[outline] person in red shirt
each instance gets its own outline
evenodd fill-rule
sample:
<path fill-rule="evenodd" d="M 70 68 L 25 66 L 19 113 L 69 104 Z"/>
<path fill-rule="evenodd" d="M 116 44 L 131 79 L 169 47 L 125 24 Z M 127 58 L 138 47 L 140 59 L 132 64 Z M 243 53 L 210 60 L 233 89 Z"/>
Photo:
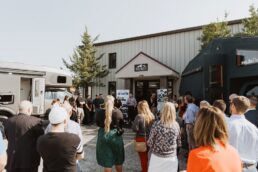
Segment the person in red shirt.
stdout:
<path fill-rule="evenodd" d="M 187 167 L 187 172 L 242 172 L 242 163 L 239 156 L 237 152 L 233 147 L 228 144 L 228 134 L 227 127 L 225 122 L 224 115 L 218 108 L 210 106 L 212 107 L 206 107 L 201 109 L 198 114 L 197 117 L 194 129 L 194 137 L 198 148 L 192 150 L 189 155 Z"/>

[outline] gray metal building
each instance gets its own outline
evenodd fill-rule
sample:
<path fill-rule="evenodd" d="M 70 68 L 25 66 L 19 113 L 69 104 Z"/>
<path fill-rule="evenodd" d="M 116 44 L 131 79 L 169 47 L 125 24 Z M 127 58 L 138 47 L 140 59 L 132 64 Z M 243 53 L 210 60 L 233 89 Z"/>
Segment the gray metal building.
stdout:
<path fill-rule="evenodd" d="M 97 43 L 95 44 L 97 51 L 97 55 L 104 53 L 104 56 L 101 61 L 102 64 L 107 66 L 111 73 L 106 77 L 98 81 L 100 84 L 91 88 L 91 94 L 94 95 L 102 93 L 103 95 L 114 94 L 116 89 L 129 89 L 138 99 L 143 98 L 148 98 L 152 92 L 156 92 L 156 89 L 163 88 L 167 88 L 170 95 L 178 95 L 178 91 L 182 72 L 191 59 L 195 57 L 199 53 L 200 47 L 200 41 L 197 40 L 201 35 L 203 26 L 194 27 L 147 35 L 123 39 Z M 228 23 L 232 33 L 237 33 L 241 31 L 242 27 L 241 20 L 228 21 Z"/>

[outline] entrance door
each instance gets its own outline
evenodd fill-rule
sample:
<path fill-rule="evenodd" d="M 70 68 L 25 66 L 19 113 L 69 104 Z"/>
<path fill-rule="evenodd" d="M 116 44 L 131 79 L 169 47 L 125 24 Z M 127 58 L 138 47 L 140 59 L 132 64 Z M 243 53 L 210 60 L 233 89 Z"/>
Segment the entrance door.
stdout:
<path fill-rule="evenodd" d="M 31 101 L 31 84 L 32 86 L 31 82 L 31 78 L 21 78 L 20 87 L 20 101 L 27 100 Z"/>
<path fill-rule="evenodd" d="M 136 81 L 135 84 L 135 97 L 137 101 L 138 102 L 142 100 L 146 100 L 148 101 L 152 93 L 157 93 L 157 89 L 161 88 L 160 87 L 160 81 L 158 80 L 143 80 L 139 81 Z"/>
<path fill-rule="evenodd" d="M 37 115 L 45 113 L 44 112 L 44 100 L 45 84 L 45 79 L 43 78 L 34 78 L 32 82 L 32 98 L 33 110 L 33 114 L 37 114 Z"/>

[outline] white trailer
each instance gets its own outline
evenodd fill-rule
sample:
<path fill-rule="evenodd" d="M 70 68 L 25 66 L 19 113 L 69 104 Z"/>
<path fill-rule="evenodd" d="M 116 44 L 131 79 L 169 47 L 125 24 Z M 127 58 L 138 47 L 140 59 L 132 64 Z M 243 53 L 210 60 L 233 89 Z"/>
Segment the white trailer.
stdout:
<path fill-rule="evenodd" d="M 45 112 L 50 106 L 50 102 L 55 98 L 59 98 L 60 100 L 66 95 L 71 96 L 71 94 L 65 90 L 72 86 L 72 78 L 71 74 L 60 69 L 51 68 L 42 66 L 37 66 L 24 64 L 20 63 L 0 62 L 0 117 L 9 117 L 17 114 L 20 101 L 24 100 L 28 100 L 32 102 L 33 106 L 33 115 L 43 116 Z"/>

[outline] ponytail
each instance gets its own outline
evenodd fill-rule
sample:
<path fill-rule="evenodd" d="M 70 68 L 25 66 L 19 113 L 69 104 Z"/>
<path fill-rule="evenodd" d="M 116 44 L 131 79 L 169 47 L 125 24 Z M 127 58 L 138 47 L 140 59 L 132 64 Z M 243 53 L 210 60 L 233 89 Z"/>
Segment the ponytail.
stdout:
<path fill-rule="evenodd" d="M 105 126 L 104 130 L 105 128 L 105 133 L 108 133 L 110 130 L 110 125 L 112 121 L 112 112 L 114 105 L 114 97 L 112 96 L 108 96 L 106 97 L 105 108 L 105 120 L 104 122 Z"/>

